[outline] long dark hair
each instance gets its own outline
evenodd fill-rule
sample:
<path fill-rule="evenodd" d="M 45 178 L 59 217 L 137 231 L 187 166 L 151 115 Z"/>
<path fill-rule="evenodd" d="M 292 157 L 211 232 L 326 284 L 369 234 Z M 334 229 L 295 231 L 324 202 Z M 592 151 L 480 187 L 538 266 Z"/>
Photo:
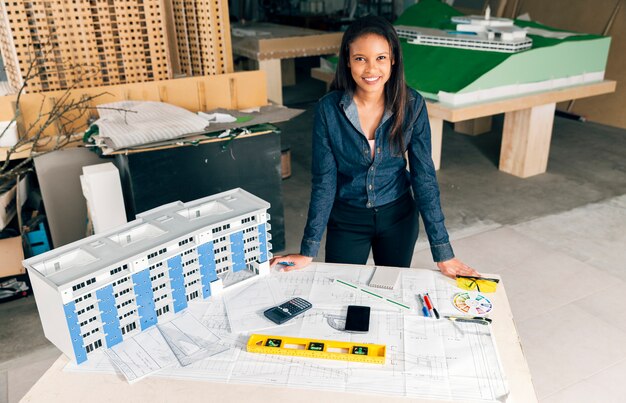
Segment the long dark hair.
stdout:
<path fill-rule="evenodd" d="M 335 77 L 331 85 L 331 90 L 341 90 L 354 94 L 356 87 L 348 63 L 350 59 L 350 45 L 361 36 L 368 34 L 376 34 L 386 39 L 390 46 L 392 54 L 391 76 L 385 85 L 385 107 L 395 114 L 389 137 L 390 144 L 395 144 L 399 153 L 405 151 L 402 136 L 403 126 L 406 110 L 408 94 L 404 74 L 403 62 L 399 39 L 393 25 L 383 18 L 376 16 L 367 16 L 353 22 L 343 35 Z"/>

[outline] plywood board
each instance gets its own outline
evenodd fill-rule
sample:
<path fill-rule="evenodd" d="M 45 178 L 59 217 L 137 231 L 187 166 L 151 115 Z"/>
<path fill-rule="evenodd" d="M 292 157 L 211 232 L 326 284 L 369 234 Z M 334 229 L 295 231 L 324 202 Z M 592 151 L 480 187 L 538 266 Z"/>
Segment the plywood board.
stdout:
<path fill-rule="evenodd" d="M 256 60 L 278 59 L 333 54 L 338 53 L 343 32 L 330 33 L 303 28 L 266 23 L 249 23 L 247 24 L 233 24 L 232 48 L 234 53 Z M 244 36 L 237 36 L 237 30 L 248 34 Z"/>
<path fill-rule="evenodd" d="M 20 106 L 23 116 L 24 126 L 27 127 L 36 122 L 41 113 L 46 113 L 51 105 L 50 98 L 73 100 L 78 101 L 84 96 L 99 96 L 93 100 L 92 106 L 123 100 L 136 100 L 159 101 L 167 102 L 184 108 L 194 112 L 202 110 L 219 108 L 240 109 L 262 106 L 267 104 L 267 86 L 265 73 L 260 71 L 247 71 L 213 76 L 193 77 L 179 79 L 79 89 L 72 92 L 65 98 L 65 91 L 58 91 L 39 94 L 24 94 L 20 100 Z M 15 102 L 16 95 L 0 97 L 0 121 L 11 120 L 13 116 L 11 102 Z M 86 114 L 73 125 L 76 133 L 86 129 Z M 51 126 L 44 132 L 48 135 L 57 135 L 57 127 Z"/>
<path fill-rule="evenodd" d="M 22 236 L 18 236 L 12 238 L 0 239 L 0 277 L 25 274 L 25 270 L 21 263 L 24 258 L 22 243 Z"/>

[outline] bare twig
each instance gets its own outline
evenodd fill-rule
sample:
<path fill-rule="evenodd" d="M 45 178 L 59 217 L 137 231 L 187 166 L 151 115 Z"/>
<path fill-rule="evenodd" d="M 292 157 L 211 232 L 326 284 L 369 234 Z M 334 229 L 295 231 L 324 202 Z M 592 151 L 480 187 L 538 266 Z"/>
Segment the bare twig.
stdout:
<path fill-rule="evenodd" d="M 16 144 L 8 149 L 4 161 L 0 161 L 0 185 L 32 170 L 32 161 L 36 156 L 45 154 L 80 142 L 75 136 L 86 129 L 85 124 L 87 115 L 96 109 L 93 102 L 96 98 L 109 94 L 105 92 L 94 95 L 84 95 L 79 99 L 74 99 L 74 92 L 86 82 L 100 74 L 99 68 L 93 65 L 64 63 L 58 70 L 74 77 L 69 87 L 62 92 L 58 98 L 47 97 L 43 93 L 36 117 L 32 118 L 26 127 L 21 127 L 20 136 Z M 17 125 L 23 119 L 22 100 L 29 84 L 41 78 L 47 71 L 42 68 L 45 59 L 52 48 L 49 40 L 47 45 L 37 49 L 37 57 L 32 55 L 16 97 L 14 115 L 10 125 L 0 133 L 0 139 L 6 133 L 13 122 Z M 28 155 L 24 158 L 11 163 L 11 156 L 23 150 L 29 150 Z M 55 126 L 57 130 L 56 136 L 49 136 L 45 134 Z M 130 112 L 123 109 L 116 109 L 125 112 Z"/>

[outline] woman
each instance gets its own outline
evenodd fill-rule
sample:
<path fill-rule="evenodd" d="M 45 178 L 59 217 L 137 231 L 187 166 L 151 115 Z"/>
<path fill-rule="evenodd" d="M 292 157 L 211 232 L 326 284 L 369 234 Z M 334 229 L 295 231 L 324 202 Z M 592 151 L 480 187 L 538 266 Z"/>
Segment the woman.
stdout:
<path fill-rule="evenodd" d="M 477 272 L 455 258 L 449 240 L 439 199 L 439 190 L 431 155 L 430 127 L 424 100 L 415 90 L 406 87 L 400 44 L 393 26 L 383 18 L 370 16 L 354 21 L 343 35 L 336 74 L 329 93 L 320 100 L 316 107 L 313 137 L 312 190 L 307 222 L 299 254 L 275 257 L 270 265 L 286 261 L 292 263 L 285 271 L 306 267 L 318 253 L 323 232 L 327 228 L 326 261 L 334 263 L 365 264 L 371 249 L 376 265 L 409 267 L 418 234 L 418 209 L 422 216 L 434 260 L 443 274 L 454 278 L 456 274 L 476 276 Z M 405 150 L 408 156 L 410 171 L 406 170 Z"/>

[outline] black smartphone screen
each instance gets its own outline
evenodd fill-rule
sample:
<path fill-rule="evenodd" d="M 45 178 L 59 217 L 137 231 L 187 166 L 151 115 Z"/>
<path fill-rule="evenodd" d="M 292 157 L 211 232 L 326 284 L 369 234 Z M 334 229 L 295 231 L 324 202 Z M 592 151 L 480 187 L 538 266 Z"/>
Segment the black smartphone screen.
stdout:
<path fill-rule="evenodd" d="M 348 307 L 346 319 L 345 331 L 352 332 L 369 332 L 370 311 L 370 307 L 364 306 L 349 305 Z"/>

